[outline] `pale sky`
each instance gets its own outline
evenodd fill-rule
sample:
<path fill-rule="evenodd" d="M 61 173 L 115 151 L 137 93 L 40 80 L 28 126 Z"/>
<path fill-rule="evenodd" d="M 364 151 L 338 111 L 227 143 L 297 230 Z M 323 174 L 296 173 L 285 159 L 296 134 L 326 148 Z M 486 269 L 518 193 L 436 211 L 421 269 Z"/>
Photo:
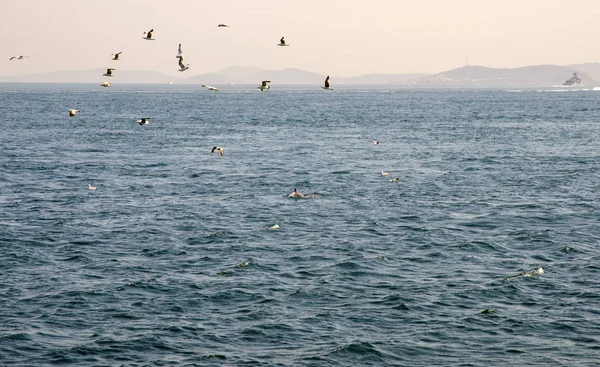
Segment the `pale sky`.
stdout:
<path fill-rule="evenodd" d="M 372 73 L 436 73 L 465 65 L 467 52 L 470 65 L 508 68 L 539 64 L 565 64 L 600 61 L 600 0 L 372 0 L 368 1 L 338 0 L 20 0 L 0 0 L 0 32 L 2 36 L 1 75 L 8 76 L 63 70 L 81 70 L 111 67 L 123 69 L 153 70 L 177 76 L 176 46 L 181 43 L 190 69 L 185 76 L 197 75 L 236 65 L 255 66 L 267 69 L 297 68 L 326 75 L 351 76 Z M 143 41 L 143 32 L 152 28 L 156 41 Z M 123 51 L 121 62 L 112 62 L 110 54 Z M 26 61 L 9 61 L 10 56 L 31 55 Z M 290 47 L 275 46 L 283 35 Z M 227 23 L 231 28 L 217 28 L 218 23 Z"/>

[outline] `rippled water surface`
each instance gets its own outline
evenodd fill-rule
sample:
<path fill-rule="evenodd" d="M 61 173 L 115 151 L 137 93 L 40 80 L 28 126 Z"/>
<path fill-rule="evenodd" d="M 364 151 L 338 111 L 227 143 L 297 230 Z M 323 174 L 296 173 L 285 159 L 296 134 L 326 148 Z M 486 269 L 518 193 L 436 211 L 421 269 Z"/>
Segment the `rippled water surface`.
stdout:
<path fill-rule="evenodd" d="M 330 92 L 314 88 L 277 87 L 263 94 L 252 86 L 228 86 L 215 93 L 193 86 L 140 86 L 14 85 L 0 85 L 0 363 L 7 365 L 156 366 L 592 366 L 600 361 L 600 210 L 600 91 L 586 91 L 394 90 L 345 87 Z M 295 188 L 316 198 L 303 200 L 286 197 Z M 215 144 L 225 149 L 224 157 L 209 153 Z M 138 126 L 138 117 L 152 117 L 149 126 Z M 541 266 L 544 274 L 517 276 Z M 68 118 L 68 108 L 82 110 L 76 117 Z"/>

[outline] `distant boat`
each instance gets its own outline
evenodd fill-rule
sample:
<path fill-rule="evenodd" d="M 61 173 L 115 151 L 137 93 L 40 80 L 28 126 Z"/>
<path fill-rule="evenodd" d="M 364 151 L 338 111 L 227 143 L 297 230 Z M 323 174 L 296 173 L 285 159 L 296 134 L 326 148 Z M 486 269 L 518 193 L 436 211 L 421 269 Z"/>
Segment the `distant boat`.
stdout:
<path fill-rule="evenodd" d="M 582 81 L 579 77 L 577 73 L 578 72 L 574 72 L 572 76 L 563 83 L 561 84 L 564 86 L 583 86 L 583 82 Z"/>

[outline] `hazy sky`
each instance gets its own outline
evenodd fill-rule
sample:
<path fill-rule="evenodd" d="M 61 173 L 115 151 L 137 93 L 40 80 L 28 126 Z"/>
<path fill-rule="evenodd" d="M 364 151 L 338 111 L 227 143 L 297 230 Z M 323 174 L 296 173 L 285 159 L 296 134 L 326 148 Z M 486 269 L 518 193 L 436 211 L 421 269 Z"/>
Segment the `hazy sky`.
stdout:
<path fill-rule="evenodd" d="M 469 64 L 496 67 L 514 67 L 537 64 L 564 64 L 600 61 L 600 0 L 376 0 L 364 1 L 342 0 L 81 0 L 0 0 L 2 45 L 1 75 L 15 75 L 62 70 L 76 70 L 110 67 L 159 71 L 171 75 L 177 75 L 176 45 L 181 42 L 190 69 L 186 76 L 201 74 L 236 65 L 256 66 L 267 69 L 298 68 L 323 74 L 350 76 L 371 73 L 434 73 L 463 66 L 468 52 Z M 152 28 L 156 41 L 142 41 L 143 32 Z M 122 61 L 110 61 L 110 53 L 123 51 Z M 31 55 L 26 61 L 8 60 L 12 55 Z M 275 46 L 283 35 L 291 47 Z M 218 23 L 227 23 L 231 28 L 217 28 Z"/>

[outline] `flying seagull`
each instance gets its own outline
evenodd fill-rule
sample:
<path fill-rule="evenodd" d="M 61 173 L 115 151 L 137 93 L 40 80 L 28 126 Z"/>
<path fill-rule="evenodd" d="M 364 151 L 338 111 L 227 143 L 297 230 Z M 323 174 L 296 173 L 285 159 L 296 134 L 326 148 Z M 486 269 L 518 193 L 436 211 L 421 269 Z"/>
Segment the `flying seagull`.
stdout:
<path fill-rule="evenodd" d="M 289 46 L 289 45 L 288 43 L 287 45 L 283 36 L 280 40 L 280 44 L 279 42 L 278 46 Z"/>
<path fill-rule="evenodd" d="M 325 78 L 324 86 L 321 87 L 324 89 L 329 90 L 333 90 L 330 86 L 330 78 L 328 75 L 326 79 Z"/>
<path fill-rule="evenodd" d="M 271 87 L 267 84 L 272 82 L 267 80 L 266 81 L 262 81 L 261 85 L 256 88 L 262 89 L 260 90 L 262 91 L 271 89 L 269 88 Z"/>
<path fill-rule="evenodd" d="M 21 56 L 16 57 L 18 56 L 13 56 L 8 60 L 10 61 L 14 59 L 20 60 L 24 60 L 26 58 L 30 56 L 19 55 Z"/>
<path fill-rule="evenodd" d="M 146 118 L 144 117 L 136 121 L 140 126 L 146 125 L 150 123 L 149 122 L 150 118 Z"/>
<path fill-rule="evenodd" d="M 179 56 L 179 60 L 178 65 L 179 63 L 180 69 L 178 71 L 182 72 L 188 70 L 189 68 L 189 64 L 185 65 L 183 62 L 184 58 L 183 55 L 181 56 Z"/>
<path fill-rule="evenodd" d="M 110 83 L 106 82 L 108 81 L 103 81 L 101 84 L 102 87 L 111 87 Z"/>
<path fill-rule="evenodd" d="M 79 111 L 80 113 L 80 110 L 74 109 L 69 109 L 68 112 L 69 112 L 69 116 L 71 117 L 75 116 Z"/>
<path fill-rule="evenodd" d="M 96 190 L 97 187 L 93 186 L 90 184 L 88 184 L 89 191 L 90 190 Z"/>
<path fill-rule="evenodd" d="M 220 155 L 223 156 L 224 154 L 224 149 L 220 147 L 216 146 L 214 146 L 211 151 L 211 154 L 215 152 L 215 151 L 219 151 Z"/>
<path fill-rule="evenodd" d="M 210 86 L 211 85 L 202 85 L 202 87 L 206 88 L 210 91 L 218 91 L 218 88 Z"/>
<path fill-rule="evenodd" d="M 230 27 L 226 24 L 220 23 L 222 24 L 218 24 L 218 27 Z"/>
<path fill-rule="evenodd" d="M 119 53 L 111 54 L 112 58 L 112 60 L 120 60 L 120 54 L 123 52 L 117 52 Z"/>
<path fill-rule="evenodd" d="M 105 74 L 102 75 L 108 77 L 113 77 L 113 71 L 116 69 L 112 68 L 108 68 Z"/>
<path fill-rule="evenodd" d="M 150 31 L 142 33 L 144 34 L 144 35 L 143 39 L 148 40 L 155 40 L 152 38 L 153 30 L 152 28 Z"/>
<path fill-rule="evenodd" d="M 181 47 L 181 43 L 179 43 L 178 49 L 178 53 L 176 57 L 177 58 L 183 57 L 182 49 Z"/>

